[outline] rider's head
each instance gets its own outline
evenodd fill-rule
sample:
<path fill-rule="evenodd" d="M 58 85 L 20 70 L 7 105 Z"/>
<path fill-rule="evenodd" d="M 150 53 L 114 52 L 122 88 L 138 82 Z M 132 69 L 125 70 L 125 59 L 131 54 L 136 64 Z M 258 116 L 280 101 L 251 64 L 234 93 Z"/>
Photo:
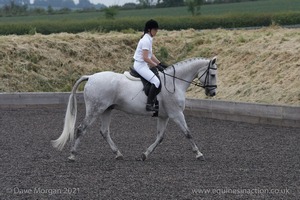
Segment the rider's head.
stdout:
<path fill-rule="evenodd" d="M 155 36 L 157 32 L 159 27 L 157 21 L 156 21 L 152 19 L 148 21 L 147 21 L 145 25 L 144 32 L 144 34 L 148 33 L 152 36 L 151 37 Z"/>

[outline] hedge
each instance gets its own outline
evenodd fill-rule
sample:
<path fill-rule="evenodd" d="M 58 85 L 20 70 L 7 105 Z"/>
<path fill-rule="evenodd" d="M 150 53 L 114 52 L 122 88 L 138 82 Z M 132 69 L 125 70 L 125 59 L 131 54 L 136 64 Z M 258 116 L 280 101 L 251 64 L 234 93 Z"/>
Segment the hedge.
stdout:
<path fill-rule="evenodd" d="M 230 14 L 217 16 L 175 17 L 159 17 L 155 18 L 159 23 L 161 29 L 170 30 L 177 30 L 193 28 L 194 29 L 203 29 L 226 28 L 257 27 L 255 26 L 269 26 L 273 24 L 284 25 L 300 24 L 300 12 L 284 12 L 286 13 L 266 14 Z M 32 34 L 35 32 L 43 34 L 59 33 L 60 32 L 77 33 L 87 31 L 98 31 L 103 32 L 116 31 L 120 31 L 128 29 L 132 29 L 138 31 L 142 31 L 144 23 L 149 18 L 125 18 L 121 19 L 110 20 L 104 19 L 98 19 L 82 21 L 71 20 L 63 21 L 40 21 L 17 23 L 0 23 L 0 35 L 4 35 L 15 34 L 19 35 L 28 34 Z"/>

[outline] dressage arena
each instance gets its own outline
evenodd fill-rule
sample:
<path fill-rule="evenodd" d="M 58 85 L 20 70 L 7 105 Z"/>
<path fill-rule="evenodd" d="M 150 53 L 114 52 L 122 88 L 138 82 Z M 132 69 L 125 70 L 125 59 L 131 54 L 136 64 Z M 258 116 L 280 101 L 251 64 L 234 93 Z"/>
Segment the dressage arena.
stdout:
<path fill-rule="evenodd" d="M 57 138 L 61 134 L 65 112 L 65 106 L 50 107 L 1 108 L 0 150 L 1 156 L 0 199 L 226 199 L 299 199 L 300 195 L 300 168 L 299 155 L 300 149 L 299 128 L 290 128 L 267 125 L 256 125 L 252 124 L 186 116 L 187 122 L 194 137 L 206 159 L 204 162 L 196 160 L 188 142 L 173 122 L 169 123 L 164 141 L 145 162 L 135 160 L 147 147 L 154 142 L 156 134 L 156 118 L 129 115 L 118 111 L 113 112 L 111 127 L 112 137 L 124 155 L 124 160 L 116 160 L 108 145 L 99 133 L 99 122 L 94 124 L 82 141 L 77 161 L 73 163 L 66 161 L 69 154 L 69 143 L 62 152 L 57 151 L 50 145 L 50 141 Z M 85 112 L 84 106 L 79 105 L 78 120 L 81 121 Z"/>

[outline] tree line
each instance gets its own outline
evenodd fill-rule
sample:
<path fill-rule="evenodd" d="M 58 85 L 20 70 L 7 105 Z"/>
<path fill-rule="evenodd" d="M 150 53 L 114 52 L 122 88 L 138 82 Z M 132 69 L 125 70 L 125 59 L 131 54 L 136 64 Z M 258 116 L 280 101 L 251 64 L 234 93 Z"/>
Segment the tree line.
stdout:
<path fill-rule="evenodd" d="M 98 4 L 96 5 L 91 3 L 90 0 L 79 0 L 79 4 L 75 4 L 73 0 L 35 0 L 31 5 L 30 0 L 0 0 L 0 16 L 20 16 L 29 15 L 52 14 L 62 14 L 72 12 L 72 10 L 75 10 L 84 12 L 100 10 L 104 10 L 106 18 L 113 18 L 117 14 L 118 10 L 135 9 L 140 9 L 156 7 L 158 8 L 169 7 L 174 7 L 187 6 L 188 10 L 193 15 L 197 15 L 201 14 L 201 7 L 203 4 L 220 3 L 230 3 L 248 1 L 260 1 L 258 0 L 138 0 L 137 3 L 127 3 L 122 6 L 112 6 L 108 8 L 102 4 Z"/>
<path fill-rule="evenodd" d="M 233 3 L 251 1 L 263 1 L 261 0 L 138 0 L 139 3 L 135 6 L 139 8 L 142 7 L 146 8 L 147 7 L 159 7 L 157 8 L 164 7 L 176 7 L 185 6 L 192 3 L 195 4 L 214 4 L 229 3 Z"/>
<path fill-rule="evenodd" d="M 89 1 L 91 0 L 79 0 L 78 4 L 74 4 L 76 3 L 72 0 L 34 0 L 34 1 L 31 5 L 30 0 L 0 0 L 0 6 L 7 6 L 12 4 L 20 6 L 37 7 L 41 7 L 46 8 L 49 6 L 53 7 L 54 8 L 67 8 L 71 9 L 89 8 L 99 8 L 106 7 L 105 5 L 101 4 L 94 4 Z"/>
<path fill-rule="evenodd" d="M 53 14 L 62 14 L 72 12 L 72 10 L 90 11 L 94 11 L 98 9 L 102 9 L 106 7 L 105 5 L 101 4 L 96 4 L 98 5 L 93 4 L 88 0 L 79 0 L 79 4 L 75 4 L 73 0 L 36 0 L 31 5 L 30 0 L 0 0 L 0 16 L 19 16 L 30 15 Z"/>

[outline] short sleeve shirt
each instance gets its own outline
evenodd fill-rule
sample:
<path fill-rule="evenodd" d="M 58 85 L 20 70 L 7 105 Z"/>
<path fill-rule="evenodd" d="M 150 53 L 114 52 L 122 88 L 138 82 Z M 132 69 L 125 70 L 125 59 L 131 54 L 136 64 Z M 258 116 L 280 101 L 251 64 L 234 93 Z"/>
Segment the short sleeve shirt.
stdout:
<path fill-rule="evenodd" d="M 145 34 L 140 40 L 138 44 L 133 58 L 135 58 L 133 59 L 140 62 L 144 62 L 143 55 L 143 50 L 148 50 L 148 58 L 151 58 L 152 56 L 152 45 L 153 39 L 149 34 Z"/>

